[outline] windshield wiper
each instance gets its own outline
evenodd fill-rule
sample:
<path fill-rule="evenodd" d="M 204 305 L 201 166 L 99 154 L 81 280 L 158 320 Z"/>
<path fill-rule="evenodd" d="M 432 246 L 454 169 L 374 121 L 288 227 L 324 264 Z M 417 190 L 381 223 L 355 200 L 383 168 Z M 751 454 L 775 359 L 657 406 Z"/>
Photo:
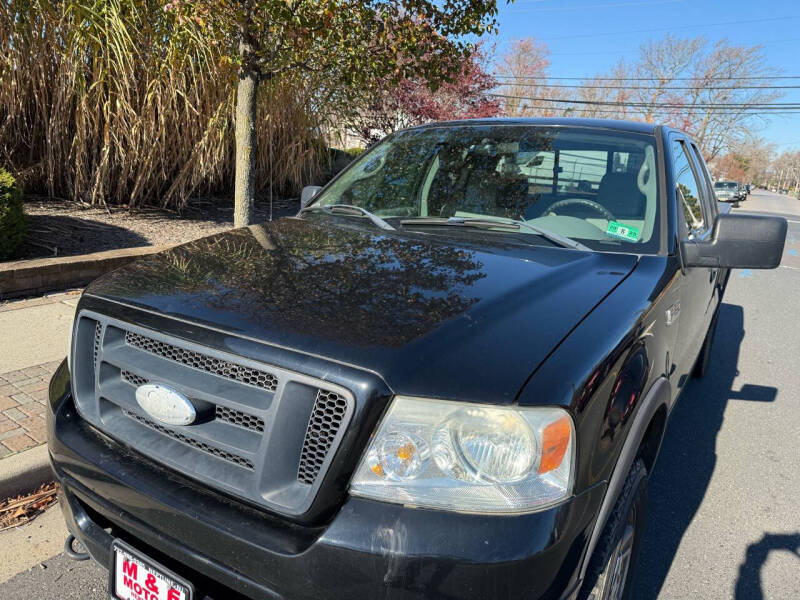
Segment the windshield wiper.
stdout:
<path fill-rule="evenodd" d="M 395 230 L 397 229 L 378 216 L 363 208 L 358 206 L 346 204 L 333 204 L 329 205 L 314 205 L 301 209 L 300 214 L 317 210 L 326 210 L 330 212 L 341 212 L 349 214 L 357 214 L 366 216 L 371 221 L 380 228 L 386 230 Z"/>
<path fill-rule="evenodd" d="M 559 246 L 584 251 L 591 251 L 590 248 L 579 242 L 563 235 L 532 225 L 526 222 L 512 219 L 488 219 L 457 217 L 422 217 L 413 219 L 404 219 L 400 221 L 401 225 L 448 226 L 464 226 L 488 229 L 492 228 L 525 229 L 541 236 Z"/>

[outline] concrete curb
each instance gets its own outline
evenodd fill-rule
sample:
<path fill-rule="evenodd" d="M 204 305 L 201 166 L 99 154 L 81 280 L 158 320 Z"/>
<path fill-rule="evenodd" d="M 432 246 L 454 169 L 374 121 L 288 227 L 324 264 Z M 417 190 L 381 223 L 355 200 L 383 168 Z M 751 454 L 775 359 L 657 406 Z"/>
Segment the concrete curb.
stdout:
<path fill-rule="evenodd" d="M 46 444 L 0 459 L 0 500 L 30 492 L 34 490 L 43 484 L 53 480 L 54 476 L 51 468 L 47 446 Z"/>
<path fill-rule="evenodd" d="M 123 266 L 139 258 L 159 252 L 167 248 L 162 246 L 140 247 L 119 249 L 82 255 L 29 260 L 0 264 L 0 299 L 4 299 L 56 290 L 81 287 L 107 272 Z"/>

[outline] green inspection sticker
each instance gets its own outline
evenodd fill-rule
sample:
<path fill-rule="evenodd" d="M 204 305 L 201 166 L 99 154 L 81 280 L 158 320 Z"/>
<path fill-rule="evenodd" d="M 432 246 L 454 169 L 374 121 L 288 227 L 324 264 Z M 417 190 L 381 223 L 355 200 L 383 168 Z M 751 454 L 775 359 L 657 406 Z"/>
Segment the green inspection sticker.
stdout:
<path fill-rule="evenodd" d="M 611 236 L 620 239 L 632 242 L 638 242 L 640 235 L 640 230 L 633 226 L 627 225 L 614 221 L 610 221 L 608 225 L 606 233 Z"/>

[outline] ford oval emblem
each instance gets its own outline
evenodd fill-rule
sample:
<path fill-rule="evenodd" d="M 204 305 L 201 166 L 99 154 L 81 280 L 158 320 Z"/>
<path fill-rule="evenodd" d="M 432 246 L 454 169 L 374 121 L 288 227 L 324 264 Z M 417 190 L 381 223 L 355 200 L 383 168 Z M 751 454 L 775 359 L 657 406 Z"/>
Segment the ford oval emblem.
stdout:
<path fill-rule="evenodd" d="M 143 384 L 136 389 L 135 396 L 138 403 L 145 412 L 159 422 L 170 425 L 188 425 L 194 422 L 197 415 L 195 407 L 184 395 L 167 386 L 159 384 Z"/>

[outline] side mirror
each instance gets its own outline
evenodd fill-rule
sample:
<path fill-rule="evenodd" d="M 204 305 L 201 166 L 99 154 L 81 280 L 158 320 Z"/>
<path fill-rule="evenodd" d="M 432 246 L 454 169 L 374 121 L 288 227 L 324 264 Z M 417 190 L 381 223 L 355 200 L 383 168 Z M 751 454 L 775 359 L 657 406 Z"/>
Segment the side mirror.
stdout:
<path fill-rule="evenodd" d="M 301 196 L 301 209 L 306 207 L 313 199 L 322 188 L 319 186 L 306 186 L 302 189 Z"/>
<path fill-rule="evenodd" d="M 780 217 L 747 215 L 719 214 L 709 240 L 689 240 L 681 242 L 680 247 L 684 267 L 708 267 L 770 269 L 779 266 L 783 252 L 788 225 L 786 220 Z"/>

